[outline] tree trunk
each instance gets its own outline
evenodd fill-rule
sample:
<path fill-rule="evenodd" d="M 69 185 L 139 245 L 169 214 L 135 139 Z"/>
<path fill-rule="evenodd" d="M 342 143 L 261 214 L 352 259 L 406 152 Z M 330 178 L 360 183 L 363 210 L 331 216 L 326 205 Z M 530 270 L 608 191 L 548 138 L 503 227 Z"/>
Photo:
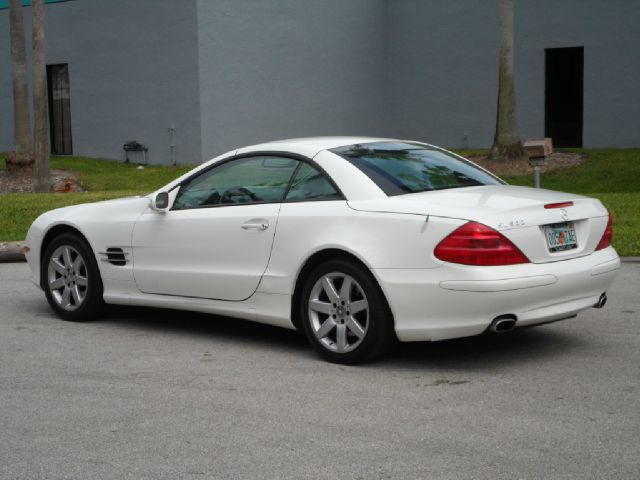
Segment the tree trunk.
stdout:
<path fill-rule="evenodd" d="M 522 145 L 517 132 L 516 105 L 514 85 L 514 57 L 513 52 L 514 42 L 513 21 L 514 17 L 513 6 L 513 0 L 499 0 L 500 16 L 500 33 L 501 31 L 499 66 L 499 84 L 496 129 L 494 140 L 489 157 L 498 160 L 519 160 L 528 158 L 527 154 Z"/>
<path fill-rule="evenodd" d="M 32 0 L 32 42 L 33 76 L 34 128 L 35 152 L 34 177 L 34 191 L 39 192 L 49 192 L 51 187 L 50 170 L 50 150 L 49 137 L 48 114 L 47 80 L 45 58 L 44 4 L 42 0 Z"/>
<path fill-rule="evenodd" d="M 9 5 L 10 25 L 10 41 L 14 115 L 14 128 L 13 151 L 6 156 L 6 167 L 8 172 L 20 174 L 31 175 L 34 161 L 32 147 L 29 104 L 28 93 L 25 36 L 23 16 L 23 0 L 11 0 Z"/>

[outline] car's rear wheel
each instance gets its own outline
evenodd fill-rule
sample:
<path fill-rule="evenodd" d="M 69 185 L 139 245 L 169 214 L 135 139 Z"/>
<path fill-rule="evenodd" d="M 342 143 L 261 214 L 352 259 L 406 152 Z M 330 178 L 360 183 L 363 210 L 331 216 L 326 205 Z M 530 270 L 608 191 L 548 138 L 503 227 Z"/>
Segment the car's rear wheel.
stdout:
<path fill-rule="evenodd" d="M 360 363 L 377 357 L 384 353 L 395 339 L 391 314 L 383 295 L 371 274 L 355 262 L 340 259 L 324 263 L 316 268 L 306 277 L 302 293 L 301 317 L 303 329 L 307 338 L 317 352 L 326 359 L 332 362 L 348 364 Z"/>
<path fill-rule="evenodd" d="M 95 258 L 89 247 L 83 239 L 73 234 L 63 234 L 53 239 L 48 246 L 43 256 L 41 269 L 42 283 L 48 302 L 57 315 L 66 320 L 77 321 L 83 321 L 95 318 L 101 311 L 104 304 L 102 299 L 103 289 L 102 283 Z"/>

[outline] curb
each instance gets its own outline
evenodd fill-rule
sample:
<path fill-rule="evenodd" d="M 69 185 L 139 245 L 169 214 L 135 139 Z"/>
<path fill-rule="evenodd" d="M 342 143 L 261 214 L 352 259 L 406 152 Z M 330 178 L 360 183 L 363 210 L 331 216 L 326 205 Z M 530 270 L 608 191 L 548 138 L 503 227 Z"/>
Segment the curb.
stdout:
<path fill-rule="evenodd" d="M 640 256 L 635 256 L 631 257 L 621 257 L 621 261 L 624 263 L 640 263 Z"/>
<path fill-rule="evenodd" d="M 26 261 L 24 253 L 25 242 L 0 242 L 0 263 L 5 263 L 22 262 Z"/>

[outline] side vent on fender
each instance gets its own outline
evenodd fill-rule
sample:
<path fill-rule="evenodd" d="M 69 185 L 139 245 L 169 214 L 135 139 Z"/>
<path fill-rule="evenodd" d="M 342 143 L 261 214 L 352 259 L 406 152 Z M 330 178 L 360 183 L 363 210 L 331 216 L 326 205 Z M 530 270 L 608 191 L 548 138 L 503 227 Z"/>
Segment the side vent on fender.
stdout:
<path fill-rule="evenodd" d="M 105 252 L 100 252 L 101 257 L 102 256 L 101 260 L 110 263 L 115 266 L 124 266 L 128 261 L 129 252 L 124 252 L 122 248 L 114 247 L 108 247 Z"/>

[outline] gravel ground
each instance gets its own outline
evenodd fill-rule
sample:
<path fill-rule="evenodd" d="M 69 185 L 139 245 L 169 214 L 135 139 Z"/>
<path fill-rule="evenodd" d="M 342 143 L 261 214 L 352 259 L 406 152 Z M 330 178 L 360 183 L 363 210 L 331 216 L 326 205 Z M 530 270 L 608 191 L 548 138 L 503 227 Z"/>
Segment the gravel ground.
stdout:
<path fill-rule="evenodd" d="M 32 192 L 32 180 L 31 176 L 15 175 L 10 173 L 5 170 L 0 170 L 0 194 L 9 193 L 19 193 Z M 53 169 L 51 171 L 52 191 L 59 192 L 80 192 L 85 190 L 79 182 L 77 177 L 73 172 Z"/>
<path fill-rule="evenodd" d="M 485 154 L 484 156 L 470 156 L 469 159 L 474 162 L 493 173 L 500 176 L 513 176 L 526 175 L 532 173 L 535 168 L 527 161 L 501 161 L 489 160 Z M 548 156 L 541 168 L 541 173 L 548 172 L 558 169 L 579 165 L 588 157 L 584 154 L 556 152 Z"/>

